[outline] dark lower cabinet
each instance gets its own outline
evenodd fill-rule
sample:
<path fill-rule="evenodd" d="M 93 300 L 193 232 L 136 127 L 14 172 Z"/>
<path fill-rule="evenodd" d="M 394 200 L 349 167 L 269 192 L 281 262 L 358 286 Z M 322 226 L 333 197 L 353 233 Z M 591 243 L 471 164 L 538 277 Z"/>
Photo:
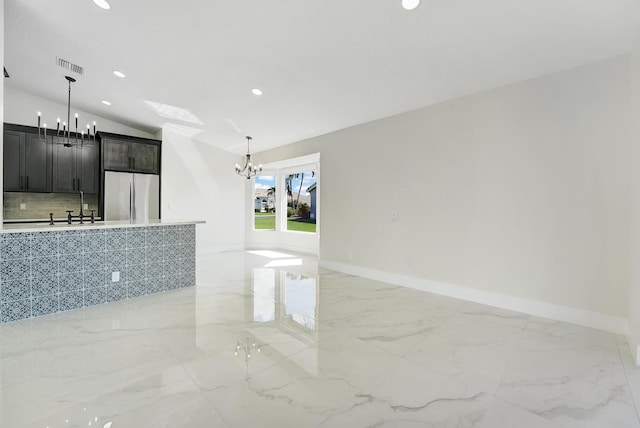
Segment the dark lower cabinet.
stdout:
<path fill-rule="evenodd" d="M 46 141 L 37 134 L 9 129 L 5 129 L 3 133 L 4 142 L 3 159 L 3 169 L 4 191 L 37 192 L 51 192 L 52 187 L 51 174 L 51 153 L 52 147 L 50 140 Z"/>
<path fill-rule="evenodd" d="M 61 144 L 55 144 L 53 152 L 53 192 L 62 193 L 71 193 L 81 191 L 85 193 L 98 193 L 98 177 L 99 173 L 98 150 L 96 144 L 87 144 L 80 146 L 75 146 L 67 147 Z"/>

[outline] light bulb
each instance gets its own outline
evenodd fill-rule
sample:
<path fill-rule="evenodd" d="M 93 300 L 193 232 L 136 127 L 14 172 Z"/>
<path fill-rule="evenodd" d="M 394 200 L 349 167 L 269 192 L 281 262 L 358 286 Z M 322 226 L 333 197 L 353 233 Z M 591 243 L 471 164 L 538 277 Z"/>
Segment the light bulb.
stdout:
<path fill-rule="evenodd" d="M 105 0 L 93 0 L 95 4 L 99 7 L 103 9 L 108 10 L 110 9 L 110 4 Z"/>
<path fill-rule="evenodd" d="M 420 2 L 420 0 L 402 0 L 402 5 L 404 9 L 408 10 L 412 10 L 418 7 Z"/>

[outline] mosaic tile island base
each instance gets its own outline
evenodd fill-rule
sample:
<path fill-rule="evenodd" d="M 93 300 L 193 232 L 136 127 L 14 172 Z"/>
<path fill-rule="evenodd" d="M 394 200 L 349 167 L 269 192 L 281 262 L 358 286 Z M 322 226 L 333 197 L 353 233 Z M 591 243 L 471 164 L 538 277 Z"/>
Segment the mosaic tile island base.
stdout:
<path fill-rule="evenodd" d="M 36 226 L 22 225 L 12 228 L 5 227 L 0 234 L 0 319 L 2 323 L 126 299 L 195 285 L 196 260 L 195 255 L 196 232 L 194 224 L 202 222 L 173 222 L 157 221 L 148 223 L 109 222 L 83 225 L 63 226 Z"/>

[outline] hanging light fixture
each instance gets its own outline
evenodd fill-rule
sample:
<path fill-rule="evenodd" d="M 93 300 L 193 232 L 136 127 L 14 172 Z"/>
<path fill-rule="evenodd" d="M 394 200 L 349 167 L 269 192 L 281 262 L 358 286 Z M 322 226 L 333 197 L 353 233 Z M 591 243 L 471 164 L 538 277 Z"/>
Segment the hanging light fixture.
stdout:
<path fill-rule="evenodd" d="M 237 164 L 235 166 L 235 170 L 237 174 L 245 177 L 249 179 L 262 172 L 262 165 L 254 166 L 251 161 L 251 156 L 249 148 L 249 144 L 252 139 L 252 136 L 246 136 L 247 142 L 247 151 L 245 163 L 243 167 Z"/>
<path fill-rule="evenodd" d="M 68 83 L 67 121 L 62 123 L 62 138 L 60 138 L 60 118 L 57 119 L 57 124 L 54 142 L 62 144 L 66 147 L 77 145 L 81 147 L 85 142 L 85 132 L 81 131 L 78 135 L 78 114 L 75 112 L 75 132 L 73 140 L 71 134 L 70 109 L 71 91 L 71 84 L 77 80 L 72 77 L 64 76 Z M 44 140 L 46 143 L 47 133 L 47 126 L 45 122 L 41 128 L 41 112 L 37 112 L 37 117 L 38 133 L 40 140 Z M 87 124 L 86 137 L 86 142 L 89 143 L 94 144 L 96 139 L 96 123 L 94 120 L 93 125 L 93 136 L 91 133 L 91 129 L 89 124 Z M 41 129 L 43 129 L 43 133 L 44 137 L 41 137 Z"/>

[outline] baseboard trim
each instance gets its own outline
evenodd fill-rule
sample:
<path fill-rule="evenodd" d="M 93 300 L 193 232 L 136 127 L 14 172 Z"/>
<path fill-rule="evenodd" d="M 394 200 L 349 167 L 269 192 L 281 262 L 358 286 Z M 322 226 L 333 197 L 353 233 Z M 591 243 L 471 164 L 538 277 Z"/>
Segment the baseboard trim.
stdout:
<path fill-rule="evenodd" d="M 459 285 L 392 273 L 328 260 L 319 260 L 319 266 L 326 269 L 397 285 L 482 304 L 525 313 L 545 318 L 566 322 L 619 334 L 627 335 L 629 331 L 628 319 L 624 318 L 536 300 L 523 298 L 485 291 Z"/>
<path fill-rule="evenodd" d="M 284 251 L 293 252 L 299 254 L 307 255 L 312 256 L 318 256 L 318 251 L 302 247 L 298 247 L 286 245 L 253 244 L 245 247 L 246 250 L 265 250 Z"/>
<path fill-rule="evenodd" d="M 244 251 L 244 246 L 240 245 L 236 246 L 224 246 L 216 247 L 218 246 L 206 247 L 196 247 L 196 256 L 216 254 L 224 252 L 237 251 Z"/>

